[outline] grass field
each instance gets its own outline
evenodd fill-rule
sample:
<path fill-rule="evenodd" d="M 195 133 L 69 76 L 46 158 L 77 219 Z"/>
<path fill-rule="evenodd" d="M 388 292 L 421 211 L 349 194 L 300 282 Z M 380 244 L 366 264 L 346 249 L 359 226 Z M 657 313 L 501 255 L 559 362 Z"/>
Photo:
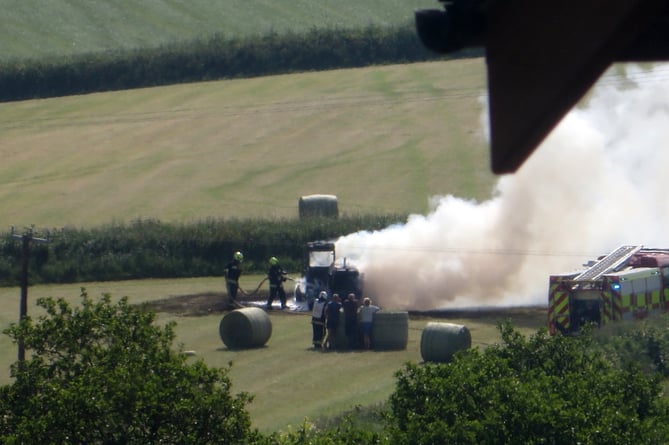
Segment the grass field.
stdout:
<path fill-rule="evenodd" d="M 488 169 L 488 147 L 480 132 L 481 96 L 485 90 L 485 67 L 482 59 L 323 72 L 206 83 L 52 99 L 0 104 L 0 184 L 0 207 L 5 225 L 46 227 L 91 226 L 140 218 L 156 218 L 166 221 L 189 221 L 207 218 L 296 217 L 298 196 L 314 193 L 336 193 L 343 213 L 427 212 L 429 196 L 449 193 L 468 198 L 487 199 L 495 179 Z M 223 312 L 213 311 L 208 315 L 190 317 L 161 311 L 158 322 L 177 321 L 178 343 L 211 366 L 232 364 L 233 391 L 248 391 L 256 396 L 249 408 L 254 425 L 263 431 L 277 431 L 305 420 L 338 415 L 343 411 L 384 402 L 394 389 L 394 374 L 406 361 L 420 361 L 419 338 L 429 316 L 411 316 L 408 345 L 405 351 L 320 353 L 309 350 L 311 331 L 308 315 L 272 313 L 273 334 L 265 348 L 230 352 L 219 339 L 218 328 Z M 38 316 L 34 301 L 41 296 L 64 297 L 76 304 L 82 286 L 94 297 L 106 292 L 115 297 L 128 296 L 134 304 L 179 296 L 222 292 L 222 279 L 216 277 L 182 280 L 159 280 L 30 287 L 29 314 Z M 498 340 L 495 325 L 509 313 L 469 319 L 455 316 L 442 320 L 469 326 L 475 346 L 485 346 Z M 0 327 L 18 320 L 19 288 L 0 288 Z M 0 384 L 10 383 L 9 367 L 16 359 L 16 346 L 0 335 Z M 529 333 L 545 322 L 537 313 L 510 314 L 524 331 Z M 260 277 L 244 277 L 243 288 L 254 288 Z M 22 44 L 32 52 L 38 38 L 29 35 Z M 407 2 L 383 2 L 390 14 L 395 5 L 412 6 Z M 354 2 L 339 2 L 337 9 L 343 11 Z M 155 17 L 156 24 L 168 19 Z"/>
<path fill-rule="evenodd" d="M 137 2 L 97 0 L 76 1 L 58 0 L 26 0 L 19 2 L 11 0 L 0 0 L 0 7 L 4 13 L 0 16 L 0 41 L 4 42 L 0 61 L 15 58 L 49 58 L 103 51 L 153 47 L 181 41 L 207 37 L 217 33 L 236 38 L 270 33 L 302 32 L 317 28 L 358 28 L 371 24 L 381 26 L 405 26 L 413 21 L 413 10 L 422 7 L 438 7 L 437 0 L 367 0 L 363 2 L 352 0 L 258 0 L 251 1 L 233 0 L 214 1 L 206 0 L 156 0 Z"/>
<path fill-rule="evenodd" d="M 449 194 L 480 200 L 488 198 L 496 178 L 490 173 L 488 146 L 481 133 L 481 96 L 486 92 L 484 59 L 472 59 L 223 81 L 0 104 L 0 204 L 2 232 L 12 226 L 60 227 L 97 225 L 146 217 L 175 222 L 212 218 L 297 217 L 297 200 L 303 194 L 330 193 L 337 195 L 343 213 L 427 213 L 429 196 Z M 308 314 L 270 312 L 273 334 L 265 348 L 237 351 L 226 349 L 217 332 L 223 312 L 216 310 L 194 317 L 163 310 L 157 317 L 160 324 L 176 320 L 179 345 L 212 366 L 232 365 L 233 392 L 246 391 L 256 396 L 249 409 L 254 426 L 267 433 L 299 425 L 305 418 L 322 419 L 361 406 L 383 403 L 394 390 L 394 374 L 405 362 L 420 362 L 420 335 L 428 321 L 464 324 L 470 330 L 474 347 L 485 347 L 500 340 L 495 324 L 508 318 L 525 335 L 546 325 L 545 307 L 478 314 L 451 312 L 446 316 L 412 314 L 409 324 L 409 342 L 406 351 L 317 353 L 309 348 L 311 332 Z M 318 2 L 311 0 L 189 1 L 163 0 L 133 2 L 52 0 L 48 2 L 0 0 L 0 38 L 4 44 L 0 62 L 15 58 L 59 57 L 92 52 L 156 46 L 220 33 L 236 37 L 287 31 L 298 32 L 315 28 L 377 25 L 404 26 L 418 7 L 438 7 L 437 0 L 385 0 Z M 82 286 L 94 297 L 104 293 L 142 303 L 179 297 L 222 293 L 221 277 L 179 280 L 153 280 L 30 287 L 29 315 L 40 315 L 33 302 L 41 296 L 63 297 L 76 304 Z M 0 328 L 18 320 L 20 290 L 0 287 Z M 16 345 L 0 334 L 0 384 L 10 384 L 9 367 L 16 359 Z M 241 286 L 252 290 L 262 277 L 244 276 Z"/>
<path fill-rule="evenodd" d="M 496 323 L 509 318 L 521 332 L 530 333 L 543 325 L 545 319 L 542 311 L 529 309 L 495 313 L 480 317 L 452 314 L 447 318 L 436 318 L 414 314 L 410 319 L 408 348 L 402 351 L 317 352 L 310 349 L 311 337 L 310 317 L 302 313 L 271 312 L 272 336 L 264 348 L 245 350 L 229 350 L 222 342 L 217 331 L 224 313 L 215 311 L 206 316 L 186 316 L 165 312 L 159 313 L 158 324 L 176 320 L 178 341 L 185 350 L 194 350 L 198 354 L 192 359 L 202 359 L 210 366 L 226 366 L 229 362 L 233 363 L 231 374 L 233 392 L 246 391 L 255 395 L 255 401 L 248 407 L 254 426 L 265 432 L 284 430 L 289 426 L 299 426 L 305 418 L 316 420 L 336 416 L 357 406 L 366 406 L 383 403 L 394 390 L 394 374 L 406 361 L 421 362 L 420 341 L 422 330 L 430 320 L 465 325 L 471 331 L 473 347 L 484 347 L 499 340 Z M 131 302 L 138 303 L 185 295 L 221 292 L 222 279 L 213 277 L 187 280 L 153 280 L 107 283 L 87 283 L 83 285 L 37 286 L 29 289 L 29 314 L 34 317 L 39 315 L 34 305 L 36 298 L 49 296 L 65 298 L 73 303 L 79 302 L 80 287 L 84 286 L 92 298 L 108 292 L 114 297 L 128 296 Z M 18 319 L 19 288 L 0 288 L 0 301 L 4 302 L 0 311 L 0 326 L 7 326 Z M 0 384 L 10 383 L 8 366 L 16 360 L 16 348 L 4 334 L 0 339 Z M 244 289 L 254 289 L 262 277 L 246 275 L 241 283 Z"/>
<path fill-rule="evenodd" d="M 119 92 L 0 104 L 0 184 L 0 207 L 5 225 L 42 227 L 91 226 L 140 218 L 155 218 L 165 221 L 191 221 L 205 218 L 254 217 L 297 217 L 297 200 L 304 194 L 327 193 L 338 195 L 342 213 L 426 213 L 429 196 L 451 194 L 465 198 L 488 199 L 495 179 L 490 172 L 488 148 L 479 123 L 481 112 L 480 98 L 485 92 L 485 69 L 483 59 L 374 67 L 172 86 Z"/>

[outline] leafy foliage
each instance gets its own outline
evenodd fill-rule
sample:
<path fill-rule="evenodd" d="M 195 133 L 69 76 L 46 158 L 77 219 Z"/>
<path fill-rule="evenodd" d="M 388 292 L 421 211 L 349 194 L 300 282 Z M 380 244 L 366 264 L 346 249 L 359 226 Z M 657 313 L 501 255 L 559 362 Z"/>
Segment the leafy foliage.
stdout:
<path fill-rule="evenodd" d="M 451 364 L 408 365 L 397 373 L 398 384 L 391 398 L 393 443 L 412 444 L 456 443 L 461 444 L 612 444 L 667 443 L 669 436 L 666 420 L 669 413 L 668 401 L 661 397 L 660 380 L 646 376 L 635 367 L 615 368 L 605 357 L 599 349 L 595 348 L 590 335 L 573 338 L 559 336 L 549 337 L 544 330 L 526 339 L 508 324 L 500 325 L 503 343 L 488 348 L 482 352 L 477 349 L 459 352 Z"/>
<path fill-rule="evenodd" d="M 344 417 L 339 421 L 338 426 L 333 426 L 326 429 L 317 429 L 311 422 L 305 421 L 298 429 L 285 432 L 273 434 L 256 443 L 264 445 L 351 445 L 374 444 L 379 445 L 392 444 L 390 437 L 385 431 L 374 431 L 364 427 L 357 422 L 355 418 L 349 415 Z"/>
<path fill-rule="evenodd" d="M 669 315 L 665 314 L 661 316 L 655 316 L 632 323 L 614 323 L 606 326 L 600 331 L 595 332 L 595 339 L 601 346 L 609 359 L 620 366 L 638 365 L 641 369 L 649 375 L 658 373 L 665 377 L 669 377 L 669 331 L 666 327 L 669 320 Z"/>
<path fill-rule="evenodd" d="M 210 369 L 201 361 L 187 364 L 187 356 L 171 348 L 175 336 L 172 323 L 161 328 L 153 325 L 155 314 L 128 304 L 126 297 L 114 304 L 109 295 L 94 303 L 82 289 L 82 306 L 74 309 L 62 299 L 39 299 L 38 304 L 48 313 L 36 322 L 28 318 L 4 331 L 15 341 L 23 339 L 29 358 L 12 366 L 13 384 L 0 388 L 0 442 L 5 443 L 100 443 L 117 444 L 176 443 L 182 444 L 231 443 L 247 443 L 257 435 L 250 428 L 250 418 L 244 407 L 253 398 L 245 393 L 231 395 L 231 383 L 228 377 L 228 369 Z"/>

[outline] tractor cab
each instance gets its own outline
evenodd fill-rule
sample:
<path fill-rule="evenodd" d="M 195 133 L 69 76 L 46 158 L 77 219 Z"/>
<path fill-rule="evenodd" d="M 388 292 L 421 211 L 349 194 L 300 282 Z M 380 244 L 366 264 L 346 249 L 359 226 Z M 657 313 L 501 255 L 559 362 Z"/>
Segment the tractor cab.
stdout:
<path fill-rule="evenodd" d="M 307 303 L 309 309 L 313 307 L 313 302 L 322 291 L 326 292 L 329 299 L 335 292 L 344 298 L 350 293 L 354 293 L 358 299 L 362 297 L 362 276 L 356 267 L 348 264 L 345 258 L 340 261 L 336 259 L 334 242 L 324 241 L 316 241 L 307 243 L 305 251 L 302 278 L 297 282 L 295 292 L 296 303 Z"/>

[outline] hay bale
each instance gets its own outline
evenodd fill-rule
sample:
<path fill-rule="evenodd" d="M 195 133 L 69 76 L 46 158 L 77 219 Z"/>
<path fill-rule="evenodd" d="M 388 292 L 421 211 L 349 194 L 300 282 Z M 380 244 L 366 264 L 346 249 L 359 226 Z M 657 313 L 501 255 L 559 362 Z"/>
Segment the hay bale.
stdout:
<path fill-rule="evenodd" d="M 347 342 L 347 338 L 345 332 L 345 318 L 343 310 L 341 310 L 339 316 L 339 320 L 336 333 L 335 340 L 335 345 L 332 346 L 336 349 L 346 349 L 348 345 Z"/>
<path fill-rule="evenodd" d="M 271 336 L 272 330 L 271 320 L 265 311 L 256 307 L 247 307 L 232 311 L 225 315 L 221 321 L 219 327 L 219 333 L 222 340 L 228 348 L 233 349 L 251 348 L 264 346 Z"/>
<path fill-rule="evenodd" d="M 456 352 L 467 349 L 471 347 L 471 336 L 470 332 L 466 326 L 448 323 L 433 322 L 429 322 L 423 330 L 421 336 L 421 355 L 424 361 L 433 362 L 450 362 Z"/>
<path fill-rule="evenodd" d="M 408 312 L 404 311 L 391 311 L 381 310 L 374 314 L 372 329 L 372 341 L 374 350 L 401 350 L 406 349 L 408 341 L 408 329 L 409 321 Z"/>
<path fill-rule="evenodd" d="M 327 217 L 338 218 L 338 203 L 336 195 L 315 194 L 300 197 L 298 205 L 299 209 L 299 215 L 300 219 L 312 217 Z"/>

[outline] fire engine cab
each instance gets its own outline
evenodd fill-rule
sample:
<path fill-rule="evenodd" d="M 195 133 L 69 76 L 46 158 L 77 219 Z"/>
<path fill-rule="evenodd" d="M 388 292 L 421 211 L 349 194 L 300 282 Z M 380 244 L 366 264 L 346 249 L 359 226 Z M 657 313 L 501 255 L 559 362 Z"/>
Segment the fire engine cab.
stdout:
<path fill-rule="evenodd" d="M 549 282 L 548 311 L 548 324 L 551 335 L 559 332 L 567 335 L 577 333 L 580 327 L 588 323 L 594 323 L 599 326 L 612 322 L 642 318 L 669 309 L 669 249 L 649 249 L 642 246 L 622 246 L 609 254 L 600 258 L 581 271 L 567 274 L 551 275 Z"/>

